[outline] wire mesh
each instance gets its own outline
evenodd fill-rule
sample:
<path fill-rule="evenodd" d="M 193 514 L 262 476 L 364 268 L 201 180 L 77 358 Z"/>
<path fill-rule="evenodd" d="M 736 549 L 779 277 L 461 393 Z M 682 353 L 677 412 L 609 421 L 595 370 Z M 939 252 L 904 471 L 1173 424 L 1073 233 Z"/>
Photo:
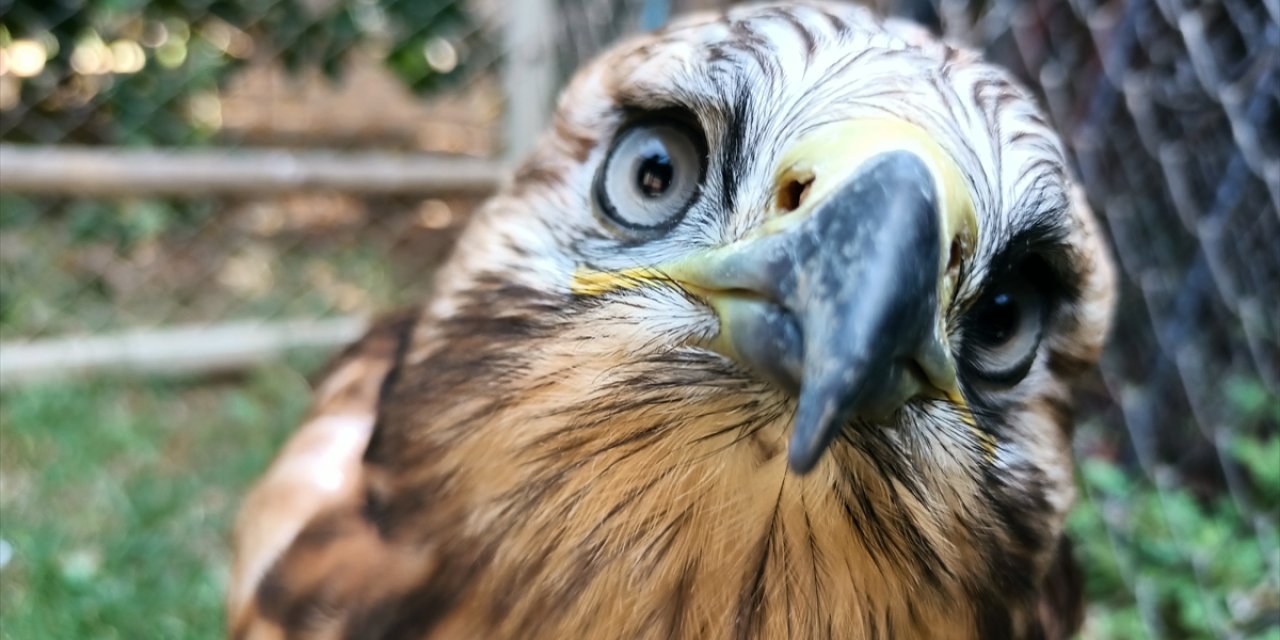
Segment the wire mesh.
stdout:
<path fill-rule="evenodd" d="M 501 49 L 488 41 L 501 27 L 493 7 L 481 2 L 370 3 L 279 0 L 195 3 L 1 3 L 0 26 L 3 72 L 0 76 L 0 135 L 6 143 L 155 147 L 375 149 L 486 156 L 498 154 L 503 100 L 496 75 Z M 188 323 L 369 312 L 421 296 L 429 274 L 473 203 L 467 198 L 371 199 L 322 190 L 267 197 L 223 195 L 191 199 L 50 197 L 5 193 L 0 221 L 0 270 L 6 283 L 0 298 L 0 339 L 11 341 Z"/>
<path fill-rule="evenodd" d="M 1122 277 L 1121 307 L 1100 374 L 1085 385 L 1077 447 L 1084 463 L 1085 519 L 1097 518 L 1098 539 L 1078 541 L 1082 561 L 1114 565 L 1111 589 L 1092 588 L 1108 608 L 1130 610 L 1136 622 L 1090 627 L 1097 637 L 1274 637 L 1280 630 L 1280 493 L 1258 469 L 1280 468 L 1280 103 L 1280 8 L 1270 0 L 982 0 L 875 0 L 878 10 L 915 19 L 1005 65 L 1040 95 L 1113 242 Z M 506 144 L 502 117 L 509 97 L 501 76 L 506 8 L 499 0 L 260 0 L 188 2 L 43 2 L 0 0 L 0 137 L 8 144 L 382 149 L 499 158 Z M 475 200 L 467 197 L 373 198 L 322 190 L 270 196 L 91 198 L 0 193 L 0 339 L 5 342 L 234 319 L 306 318 L 379 311 L 420 299 Z M 680 9 L 726 7 L 727 1 L 553 0 L 555 47 L 545 59 L 562 81 L 578 63 L 623 33 L 659 26 Z M 1209 525 L 1234 518 L 1254 540 L 1256 557 L 1229 546 L 1234 539 Z M 1234 552 L 1254 573 L 1225 568 Z M 1215 513 L 1207 526 L 1187 513 Z"/>
<path fill-rule="evenodd" d="M 1280 377 L 1280 250 L 1280 26 L 1276 3 L 1161 0 L 967 3 L 944 0 L 939 3 L 899 2 L 956 40 L 982 48 L 989 59 L 1007 66 L 1041 94 L 1095 208 L 1105 220 L 1123 276 L 1116 328 L 1101 366 L 1101 380 L 1086 403 L 1088 428 L 1076 439 L 1082 455 L 1112 459 L 1153 490 L 1155 518 L 1143 515 L 1132 496 L 1086 485 L 1104 518 L 1145 633 L 1162 637 L 1202 634 L 1235 638 L 1277 629 L 1275 599 L 1280 577 L 1276 505 L 1258 497 L 1261 475 L 1244 470 L 1240 450 L 1280 432 L 1280 416 L 1258 411 L 1245 395 L 1276 398 Z M 1201 547 L 1197 524 L 1179 516 L 1181 492 L 1225 497 L 1242 516 L 1241 531 L 1254 534 L 1265 548 L 1259 585 L 1225 594 L 1221 578 L 1228 548 Z M 1140 538 L 1153 528 L 1167 533 L 1172 557 L 1164 566 L 1143 556 L 1153 552 Z M 1194 585 L 1185 598 L 1160 597 L 1172 580 Z M 1193 624 L 1168 610 L 1170 600 L 1197 612 Z M 1266 615 L 1241 603 L 1269 601 Z M 1280 453 L 1269 452 L 1266 465 L 1280 465 Z"/>

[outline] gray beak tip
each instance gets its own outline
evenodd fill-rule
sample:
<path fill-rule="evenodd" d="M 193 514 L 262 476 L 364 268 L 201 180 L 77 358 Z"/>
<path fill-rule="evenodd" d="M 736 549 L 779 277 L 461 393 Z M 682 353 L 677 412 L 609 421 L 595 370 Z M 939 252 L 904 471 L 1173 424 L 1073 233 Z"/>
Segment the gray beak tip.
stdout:
<path fill-rule="evenodd" d="M 790 469 L 798 474 L 806 474 L 814 468 L 838 432 L 837 423 L 847 419 L 846 412 L 835 405 L 839 396 L 833 393 L 820 391 L 817 384 L 802 388 L 788 448 L 788 461 Z"/>
<path fill-rule="evenodd" d="M 813 469 L 821 458 L 822 451 L 820 449 L 815 451 L 805 448 L 795 446 L 794 438 L 788 454 L 788 465 L 791 471 L 799 475 L 805 475 Z"/>

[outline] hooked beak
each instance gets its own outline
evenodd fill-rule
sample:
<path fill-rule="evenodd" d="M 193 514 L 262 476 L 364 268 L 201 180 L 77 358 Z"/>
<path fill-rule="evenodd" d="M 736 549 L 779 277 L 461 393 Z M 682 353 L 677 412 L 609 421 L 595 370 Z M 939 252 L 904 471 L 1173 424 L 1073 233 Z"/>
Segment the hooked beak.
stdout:
<path fill-rule="evenodd" d="M 770 219 L 749 237 L 653 269 L 708 303 L 720 317 L 720 333 L 707 345 L 799 396 L 788 452 L 790 468 L 801 474 L 812 469 L 841 428 L 852 419 L 885 419 L 914 396 L 929 395 L 960 401 L 954 361 L 947 343 L 943 313 L 952 296 L 959 263 L 973 254 L 978 227 L 968 189 L 955 162 L 920 127 L 892 118 L 833 123 L 808 135 L 787 152 L 776 174 L 777 203 Z"/>

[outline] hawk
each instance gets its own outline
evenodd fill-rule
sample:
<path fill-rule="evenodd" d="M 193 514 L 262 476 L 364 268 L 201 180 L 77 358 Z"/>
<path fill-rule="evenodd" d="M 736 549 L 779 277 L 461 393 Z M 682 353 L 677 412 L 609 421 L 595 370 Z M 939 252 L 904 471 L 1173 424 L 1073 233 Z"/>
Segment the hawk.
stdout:
<path fill-rule="evenodd" d="M 247 499 L 236 532 L 237 555 L 229 595 L 231 636 L 242 638 L 907 638 L 1063 638 L 1079 627 L 1082 597 L 1062 524 L 1074 497 L 1069 384 L 1096 361 L 1108 326 L 1115 284 L 1105 245 L 1053 132 L 1031 96 L 1004 72 L 906 22 L 879 19 L 862 8 L 827 2 L 792 2 L 697 15 L 622 43 L 582 70 L 563 93 L 552 126 L 507 187 L 477 212 L 420 310 L 386 320 L 339 359 L 319 390 L 310 416 Z"/>

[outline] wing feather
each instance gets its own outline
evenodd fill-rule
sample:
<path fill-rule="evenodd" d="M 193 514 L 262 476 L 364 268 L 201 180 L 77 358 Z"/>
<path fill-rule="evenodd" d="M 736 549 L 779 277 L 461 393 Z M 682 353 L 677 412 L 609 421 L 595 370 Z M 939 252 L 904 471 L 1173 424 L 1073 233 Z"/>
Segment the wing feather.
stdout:
<path fill-rule="evenodd" d="M 319 576 L 303 576 L 288 572 L 286 559 L 301 554 L 326 557 L 338 561 L 345 557 L 369 559 L 374 549 L 351 549 L 350 544 L 377 544 L 377 534 L 360 516 L 365 481 L 361 461 L 376 424 L 382 389 L 401 359 L 416 319 L 416 313 L 404 312 L 378 320 L 365 336 L 334 359 L 321 379 L 308 415 L 243 502 L 234 530 L 234 558 L 227 601 L 230 636 L 238 638 L 285 637 L 277 610 L 285 592 L 300 590 L 304 584 L 284 584 L 282 580 L 311 583 Z M 310 562 L 313 574 L 334 569 L 323 562 Z"/>

